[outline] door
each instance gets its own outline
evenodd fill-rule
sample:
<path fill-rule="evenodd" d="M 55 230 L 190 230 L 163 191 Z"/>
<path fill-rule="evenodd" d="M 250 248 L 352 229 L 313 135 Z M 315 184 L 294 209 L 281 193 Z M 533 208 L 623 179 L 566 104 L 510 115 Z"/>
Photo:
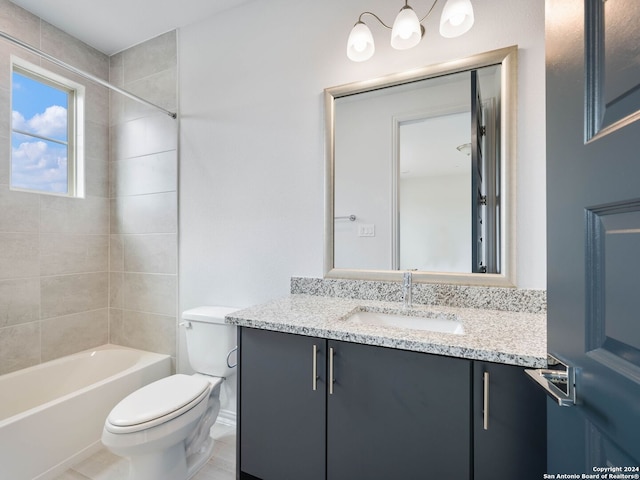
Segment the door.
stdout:
<path fill-rule="evenodd" d="M 325 407 L 326 403 L 325 386 L 326 340 L 317 338 L 240 327 L 239 396 L 239 406 L 241 414 L 239 421 L 239 479 L 257 478 L 263 480 L 325 480 Z"/>
<path fill-rule="evenodd" d="M 640 123 L 637 119 L 640 111 L 640 3 L 636 0 L 546 0 L 546 55 L 548 271 L 548 351 L 562 362 L 575 368 L 576 405 L 562 407 L 548 399 L 548 473 L 595 474 L 594 468 L 621 467 L 621 473 L 637 475 L 640 463 L 640 196 Z"/>
<path fill-rule="evenodd" d="M 472 233 L 472 273 L 487 273 L 485 255 L 486 251 L 484 237 L 485 232 L 484 223 L 484 213 L 486 209 L 487 199 L 483 185 L 484 173 L 484 139 L 486 130 L 483 121 L 482 100 L 478 70 L 471 70 L 471 167 Z"/>
<path fill-rule="evenodd" d="M 443 479 L 462 480 L 471 478 L 470 404 L 471 388 L 471 361 L 467 360 L 329 340 L 329 382 L 334 381 L 327 398 L 327 480 Z"/>

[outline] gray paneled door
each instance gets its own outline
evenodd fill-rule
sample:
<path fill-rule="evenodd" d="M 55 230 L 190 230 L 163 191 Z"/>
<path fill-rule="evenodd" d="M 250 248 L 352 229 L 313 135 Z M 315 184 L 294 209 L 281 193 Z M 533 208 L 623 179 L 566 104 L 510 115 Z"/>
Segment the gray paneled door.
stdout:
<path fill-rule="evenodd" d="M 484 167 L 484 144 L 485 130 L 482 107 L 482 98 L 479 79 L 477 70 L 471 70 L 471 77 L 471 171 L 472 228 L 472 273 L 496 273 L 495 271 L 487 272 L 487 265 L 485 259 L 486 251 L 483 226 L 486 198 L 483 182 L 485 172 Z"/>
<path fill-rule="evenodd" d="M 595 474 L 594 467 L 620 467 L 623 473 L 634 476 L 640 463 L 640 120 L 640 0 L 546 0 L 546 37 L 548 268 L 548 352 L 576 369 L 575 388 L 577 404 L 562 408 L 550 400 L 548 404 L 549 473 Z"/>

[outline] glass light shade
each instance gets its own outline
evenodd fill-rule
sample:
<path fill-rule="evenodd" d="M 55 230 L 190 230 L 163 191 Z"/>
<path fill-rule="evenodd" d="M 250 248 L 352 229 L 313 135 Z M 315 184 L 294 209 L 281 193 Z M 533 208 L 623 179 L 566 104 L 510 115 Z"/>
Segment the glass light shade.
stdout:
<path fill-rule="evenodd" d="M 470 0 L 448 0 L 444 7 L 441 17 L 439 31 L 442 36 L 448 38 L 453 38 L 461 35 L 465 33 L 473 26 L 474 18 L 473 8 Z"/>
<path fill-rule="evenodd" d="M 349 35 L 347 47 L 347 55 L 350 60 L 358 62 L 369 60 L 374 53 L 375 49 L 373 37 L 369 28 L 363 22 L 359 21 L 354 26 Z"/>
<path fill-rule="evenodd" d="M 394 22 L 391 37 L 391 46 L 396 49 L 406 49 L 411 48 L 418 44 L 422 37 L 422 29 L 418 18 L 412 7 L 406 6 L 401 9 Z"/>

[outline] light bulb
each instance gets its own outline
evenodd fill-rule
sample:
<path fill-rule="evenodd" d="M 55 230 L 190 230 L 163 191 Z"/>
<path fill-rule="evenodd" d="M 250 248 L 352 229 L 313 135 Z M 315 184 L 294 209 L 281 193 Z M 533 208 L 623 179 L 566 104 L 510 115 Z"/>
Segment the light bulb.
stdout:
<path fill-rule="evenodd" d="M 465 33 L 473 26 L 474 20 L 474 14 L 472 5 L 470 0 L 447 0 L 442 13 L 439 30 L 441 35 L 447 38 L 451 38 L 459 36 Z"/>
<path fill-rule="evenodd" d="M 394 22 L 392 29 L 391 42 L 391 46 L 396 49 L 408 49 L 418 44 L 422 37 L 422 28 L 416 14 L 412 8 L 407 5 L 401 9 Z"/>
<path fill-rule="evenodd" d="M 465 18 L 465 15 L 463 14 L 458 13 L 449 18 L 449 22 L 452 26 L 456 27 L 460 25 L 464 22 Z"/>
<path fill-rule="evenodd" d="M 362 21 L 358 21 L 354 26 L 349 36 L 347 46 L 347 55 L 350 60 L 359 62 L 368 60 L 373 54 L 375 50 L 373 37 L 370 30 Z"/>

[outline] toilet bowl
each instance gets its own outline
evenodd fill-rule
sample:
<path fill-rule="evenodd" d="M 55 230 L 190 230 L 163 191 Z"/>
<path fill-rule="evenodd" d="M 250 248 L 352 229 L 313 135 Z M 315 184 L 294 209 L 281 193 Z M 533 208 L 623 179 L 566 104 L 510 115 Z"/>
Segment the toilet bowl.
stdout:
<path fill-rule="evenodd" d="M 224 380 L 233 371 L 227 359 L 235 347 L 235 327 L 224 324 L 224 315 L 237 310 L 227 307 L 201 307 L 183 313 L 183 324 L 186 328 L 187 346 L 191 365 L 199 372 L 192 375 L 176 374 L 151 383 L 127 396 L 114 407 L 105 421 L 102 437 L 103 444 L 114 453 L 130 460 L 129 480 L 189 480 L 210 457 L 213 449 L 213 440 L 210 436 L 210 430 L 220 410 L 220 388 Z M 222 374 L 217 376 L 211 372 Z"/>

